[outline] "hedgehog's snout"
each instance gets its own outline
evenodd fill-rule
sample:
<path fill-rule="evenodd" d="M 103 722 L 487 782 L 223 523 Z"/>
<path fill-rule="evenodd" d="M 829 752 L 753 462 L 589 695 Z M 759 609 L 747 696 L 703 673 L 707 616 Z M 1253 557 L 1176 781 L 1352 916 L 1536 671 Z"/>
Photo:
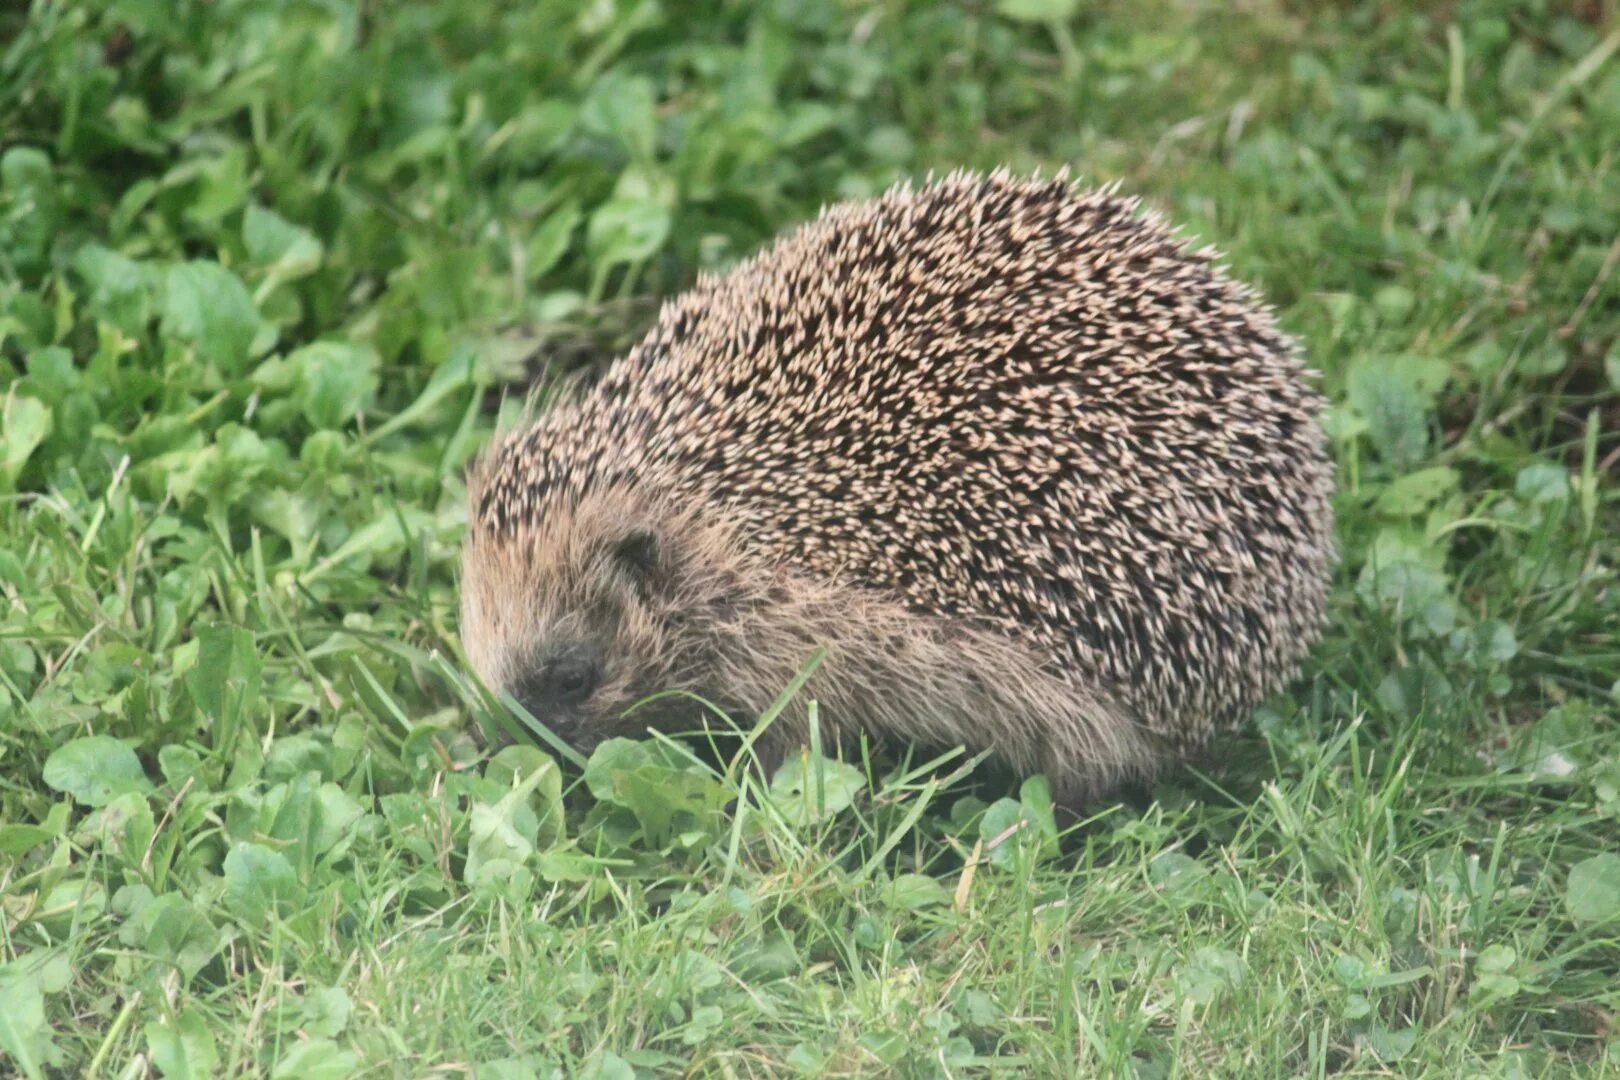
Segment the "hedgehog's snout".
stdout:
<path fill-rule="evenodd" d="M 605 649 L 598 643 L 586 639 L 548 644 L 537 652 L 512 681 L 511 692 L 527 711 L 555 734 L 574 745 L 590 740 L 590 705 L 602 682 L 605 665 Z"/>

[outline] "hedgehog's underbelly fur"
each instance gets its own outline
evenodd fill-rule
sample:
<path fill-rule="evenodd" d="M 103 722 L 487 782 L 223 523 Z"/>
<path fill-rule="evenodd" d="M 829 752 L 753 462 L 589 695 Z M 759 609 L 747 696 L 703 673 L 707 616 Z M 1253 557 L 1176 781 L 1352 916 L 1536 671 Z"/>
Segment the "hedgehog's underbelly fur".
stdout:
<path fill-rule="evenodd" d="M 1122 199 L 1003 177 L 961 178 L 832 212 L 722 279 L 708 279 L 666 308 L 656 329 L 578 405 L 551 413 L 495 449 L 473 489 L 473 538 L 489 545 L 520 534 L 557 507 L 627 484 L 720 520 L 747 552 L 804 582 L 826 582 L 917 614 L 927 634 L 949 636 L 953 622 L 993 652 L 987 633 L 1005 640 L 1097 709 L 1124 706 L 1119 722 L 1152 730 L 1156 744 L 1183 751 L 1242 718 L 1286 681 L 1320 631 L 1333 559 L 1331 469 L 1317 415 L 1322 404 L 1288 341 L 1255 298 Z M 1087 764 L 1057 762 L 1081 779 Z"/>

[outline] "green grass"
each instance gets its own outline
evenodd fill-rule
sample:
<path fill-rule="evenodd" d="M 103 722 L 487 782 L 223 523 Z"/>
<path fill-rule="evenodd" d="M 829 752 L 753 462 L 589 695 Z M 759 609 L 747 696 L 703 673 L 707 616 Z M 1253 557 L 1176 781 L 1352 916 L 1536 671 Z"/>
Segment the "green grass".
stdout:
<path fill-rule="evenodd" d="M 30 1076 L 1028 1076 L 1620 1076 L 1620 23 L 1613 0 L 984 2 L 690 3 L 39 0 L 0 9 L 0 1070 Z M 1279 305 L 1331 392 L 1344 556 L 1330 632 L 1301 681 L 1215 758 L 1055 839 L 1042 789 L 815 758 L 764 794 L 715 777 L 659 744 L 614 744 L 581 772 L 526 747 L 483 761 L 465 730 L 502 712 L 466 682 L 455 641 L 455 551 L 463 517 L 461 471 L 538 355 L 589 363 L 622 346 L 663 296 L 836 198 L 872 193 L 902 175 L 1003 162 L 1120 180 L 1212 243 Z"/>

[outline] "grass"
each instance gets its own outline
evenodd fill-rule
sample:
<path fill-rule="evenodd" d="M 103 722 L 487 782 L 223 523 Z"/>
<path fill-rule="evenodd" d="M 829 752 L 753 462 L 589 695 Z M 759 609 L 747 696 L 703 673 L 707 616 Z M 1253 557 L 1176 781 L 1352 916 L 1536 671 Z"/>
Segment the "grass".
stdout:
<path fill-rule="evenodd" d="M 701 4 L 636 0 L 366 4 L 35 0 L 0 12 L 0 1073 L 30 1076 L 1302 1076 L 1620 1076 L 1620 497 L 1620 23 L 1612 0 L 1200 4 L 1189 0 Z M 453 630 L 462 469 L 538 354 L 592 363 L 633 337 L 655 298 L 744 253 L 828 199 L 872 193 L 903 174 L 1004 162 L 1021 169 L 1067 164 L 1140 193 L 1210 242 L 1279 305 L 1331 392 L 1344 555 L 1331 632 L 1295 689 L 1217 756 L 1057 838 L 1043 790 L 811 756 L 764 794 L 707 773 L 664 744 L 611 744 L 582 771 L 525 746 L 484 761 L 465 729 L 504 714 L 465 681 Z"/>

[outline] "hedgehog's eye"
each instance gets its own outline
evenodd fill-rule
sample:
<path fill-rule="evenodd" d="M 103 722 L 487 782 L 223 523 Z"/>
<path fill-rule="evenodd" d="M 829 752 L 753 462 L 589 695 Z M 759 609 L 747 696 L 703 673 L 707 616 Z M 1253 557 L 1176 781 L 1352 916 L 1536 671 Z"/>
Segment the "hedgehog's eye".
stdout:
<path fill-rule="evenodd" d="M 623 537 L 614 545 L 613 556 L 616 562 L 625 569 L 639 582 L 645 582 L 652 577 L 657 569 L 660 555 L 660 546 L 657 536 L 649 529 L 636 529 Z"/>

